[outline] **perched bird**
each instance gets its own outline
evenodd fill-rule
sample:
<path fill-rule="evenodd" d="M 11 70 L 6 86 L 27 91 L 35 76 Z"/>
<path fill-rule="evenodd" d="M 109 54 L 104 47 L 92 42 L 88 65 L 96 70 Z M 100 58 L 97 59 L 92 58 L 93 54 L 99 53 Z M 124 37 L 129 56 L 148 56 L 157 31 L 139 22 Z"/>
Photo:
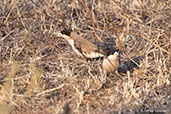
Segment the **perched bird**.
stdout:
<path fill-rule="evenodd" d="M 57 35 L 60 37 L 62 37 L 68 41 L 72 48 L 75 52 L 77 54 L 81 56 L 83 56 L 87 58 L 93 59 L 94 58 L 104 57 L 106 54 L 101 48 L 97 47 L 97 46 L 86 39 L 74 32 L 70 29 L 65 29 L 67 30 L 60 31 L 62 32 Z"/>
<path fill-rule="evenodd" d="M 106 74 L 110 72 L 115 71 L 118 69 L 119 65 L 119 60 L 118 56 L 119 56 L 118 52 L 116 52 L 112 55 L 110 55 L 106 58 L 104 58 L 102 65 L 102 67 L 105 75 Z"/>

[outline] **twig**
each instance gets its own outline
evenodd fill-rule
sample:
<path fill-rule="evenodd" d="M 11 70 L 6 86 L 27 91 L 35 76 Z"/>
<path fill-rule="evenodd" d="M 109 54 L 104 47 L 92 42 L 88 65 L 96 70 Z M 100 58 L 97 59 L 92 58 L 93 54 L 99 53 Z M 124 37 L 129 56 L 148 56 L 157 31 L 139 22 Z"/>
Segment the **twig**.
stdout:
<path fill-rule="evenodd" d="M 95 30 L 95 23 L 93 19 L 92 15 L 89 9 L 85 3 L 84 0 L 81 0 L 82 3 L 85 8 L 87 13 L 89 14 L 93 28 L 93 31 L 97 39 L 103 43 L 104 42 L 97 34 Z"/>
<path fill-rule="evenodd" d="M 9 17 L 11 13 L 15 7 L 17 5 L 14 5 L 11 9 L 6 18 L 4 22 L 5 25 L 6 23 L 7 22 Z"/>
<path fill-rule="evenodd" d="M 65 84 L 63 84 L 59 86 L 58 87 L 47 90 L 37 94 L 36 96 L 39 96 L 46 93 L 54 91 L 63 87 Z"/>

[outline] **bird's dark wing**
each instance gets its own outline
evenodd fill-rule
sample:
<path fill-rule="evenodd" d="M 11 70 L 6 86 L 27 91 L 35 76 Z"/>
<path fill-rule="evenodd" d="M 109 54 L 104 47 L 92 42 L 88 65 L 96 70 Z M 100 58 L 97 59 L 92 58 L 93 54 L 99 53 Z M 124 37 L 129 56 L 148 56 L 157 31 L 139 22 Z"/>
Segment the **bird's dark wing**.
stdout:
<path fill-rule="evenodd" d="M 106 54 L 101 47 L 98 47 L 94 44 L 90 42 L 87 43 L 89 44 L 85 43 L 84 44 L 82 43 L 81 47 L 83 52 L 95 52 L 105 55 Z"/>

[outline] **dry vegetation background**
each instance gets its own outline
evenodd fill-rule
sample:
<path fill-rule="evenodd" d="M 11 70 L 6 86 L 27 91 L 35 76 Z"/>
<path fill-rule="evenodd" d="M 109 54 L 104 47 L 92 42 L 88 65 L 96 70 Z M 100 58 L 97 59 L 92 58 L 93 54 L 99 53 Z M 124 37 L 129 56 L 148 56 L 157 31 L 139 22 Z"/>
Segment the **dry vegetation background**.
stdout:
<path fill-rule="evenodd" d="M 137 114 L 152 113 L 171 114 L 171 63 L 171 1 L 169 0 L 6 0 L 1 0 L 0 3 L 0 113 L 3 114 L 26 114 L 69 114 L 73 113 L 78 114 Z M 113 73 L 109 73 L 107 77 L 103 75 L 101 67 L 102 59 L 91 60 L 87 61 L 83 58 L 76 55 L 71 48 L 67 41 L 61 38 L 57 37 L 58 32 L 65 28 L 71 28 L 78 33 L 96 44 L 100 44 L 107 51 L 113 48 L 119 50 L 120 56 L 120 61 L 119 74 Z"/>

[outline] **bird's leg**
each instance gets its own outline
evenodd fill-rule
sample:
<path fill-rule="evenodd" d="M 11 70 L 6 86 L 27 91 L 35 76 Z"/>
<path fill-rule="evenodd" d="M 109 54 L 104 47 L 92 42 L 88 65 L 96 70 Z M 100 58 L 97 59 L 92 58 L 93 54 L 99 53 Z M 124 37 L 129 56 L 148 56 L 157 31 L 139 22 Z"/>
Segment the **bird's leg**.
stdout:
<path fill-rule="evenodd" d="M 116 76 L 120 78 L 122 82 L 122 78 L 117 69 L 115 72 Z"/>

